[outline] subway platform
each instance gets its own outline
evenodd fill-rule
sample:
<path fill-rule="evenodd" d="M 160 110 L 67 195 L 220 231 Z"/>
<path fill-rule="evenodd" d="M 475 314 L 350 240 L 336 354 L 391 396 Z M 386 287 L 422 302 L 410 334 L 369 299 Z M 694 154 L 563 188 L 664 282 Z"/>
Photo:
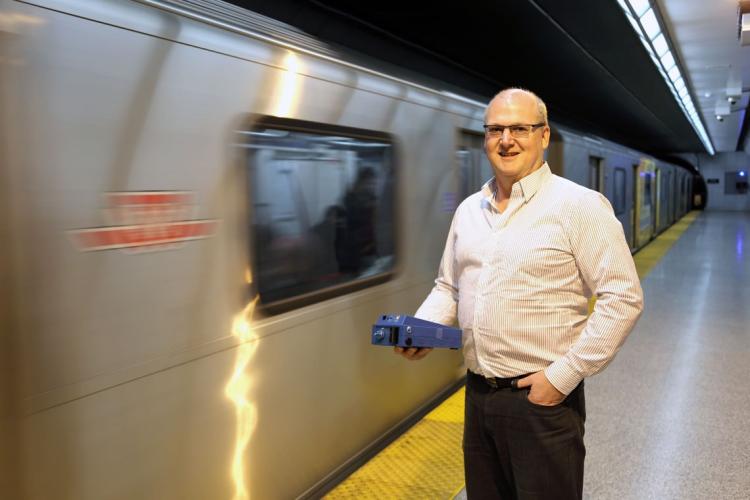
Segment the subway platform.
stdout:
<path fill-rule="evenodd" d="M 618 355 L 606 370 L 586 381 L 587 416 L 585 442 L 587 449 L 584 490 L 584 499 L 750 499 L 750 392 L 747 388 L 750 357 L 750 214 L 737 212 L 691 212 L 634 256 L 647 301 L 643 315 Z M 325 498 L 465 499 L 461 445 L 463 418 L 463 387 L 332 491 Z"/>

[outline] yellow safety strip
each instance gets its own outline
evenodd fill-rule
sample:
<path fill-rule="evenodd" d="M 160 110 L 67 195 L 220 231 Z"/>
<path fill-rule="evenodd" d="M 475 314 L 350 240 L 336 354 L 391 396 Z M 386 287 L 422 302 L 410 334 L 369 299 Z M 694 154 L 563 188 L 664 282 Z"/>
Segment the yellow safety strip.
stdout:
<path fill-rule="evenodd" d="M 329 499 L 371 499 L 375 500 L 392 499 L 451 499 L 463 488 L 464 480 L 462 445 L 464 410 L 464 388 L 462 387 L 372 459 L 341 483 L 324 498 Z"/>
<path fill-rule="evenodd" d="M 634 255 L 634 259 L 639 276 L 642 280 L 675 243 L 700 214 L 701 212 L 696 210 L 690 212 L 640 250 Z"/>
<path fill-rule="evenodd" d="M 407 500 L 416 499 L 453 499 L 464 487 L 464 476 L 462 446 L 465 389 L 462 387 L 401 436 L 336 487 L 324 499 L 340 499 Z M 699 215 L 700 211 L 692 211 L 639 251 L 634 257 L 639 276 L 643 279 Z"/>

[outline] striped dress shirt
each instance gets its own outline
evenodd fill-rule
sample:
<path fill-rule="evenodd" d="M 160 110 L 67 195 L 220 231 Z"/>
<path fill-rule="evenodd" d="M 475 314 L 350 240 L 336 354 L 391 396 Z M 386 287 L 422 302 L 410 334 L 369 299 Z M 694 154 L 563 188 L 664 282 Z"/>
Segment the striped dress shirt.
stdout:
<path fill-rule="evenodd" d="M 463 353 L 468 370 L 487 377 L 510 377 L 544 370 L 549 381 L 563 394 L 569 394 L 583 378 L 599 372 L 611 361 L 640 316 L 643 305 L 642 290 L 623 230 L 608 201 L 603 195 L 553 174 L 546 163 L 542 167 L 514 184 L 507 207 L 501 214 L 494 205 L 495 180 L 491 180 L 460 204 L 453 218 L 434 288 L 416 313 L 419 318 L 446 324 L 458 323 L 463 332 Z M 593 312 L 588 318 L 588 300 L 593 293 L 597 298 Z"/>

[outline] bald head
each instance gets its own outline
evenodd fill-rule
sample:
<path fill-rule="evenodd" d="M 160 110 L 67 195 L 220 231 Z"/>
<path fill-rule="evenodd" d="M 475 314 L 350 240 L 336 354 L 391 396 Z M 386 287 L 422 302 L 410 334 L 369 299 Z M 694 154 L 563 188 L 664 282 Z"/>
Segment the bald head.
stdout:
<path fill-rule="evenodd" d="M 538 113 L 538 122 L 548 124 L 547 107 L 543 100 L 534 93 L 526 89 L 515 87 L 503 89 L 497 94 L 496 94 L 490 102 L 485 113 L 485 123 L 487 123 L 487 111 L 498 101 L 508 104 L 514 103 L 522 105 L 526 104 L 537 107 Z"/>

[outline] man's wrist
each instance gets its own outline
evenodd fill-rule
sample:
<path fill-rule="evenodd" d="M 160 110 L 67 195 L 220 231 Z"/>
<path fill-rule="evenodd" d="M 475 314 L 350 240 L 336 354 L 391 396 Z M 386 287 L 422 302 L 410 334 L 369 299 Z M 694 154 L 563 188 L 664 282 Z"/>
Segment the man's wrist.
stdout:
<path fill-rule="evenodd" d="M 544 370 L 544 374 L 548 380 L 558 391 L 567 396 L 569 394 L 576 388 L 583 378 L 566 364 L 564 358 L 554 362 Z"/>

